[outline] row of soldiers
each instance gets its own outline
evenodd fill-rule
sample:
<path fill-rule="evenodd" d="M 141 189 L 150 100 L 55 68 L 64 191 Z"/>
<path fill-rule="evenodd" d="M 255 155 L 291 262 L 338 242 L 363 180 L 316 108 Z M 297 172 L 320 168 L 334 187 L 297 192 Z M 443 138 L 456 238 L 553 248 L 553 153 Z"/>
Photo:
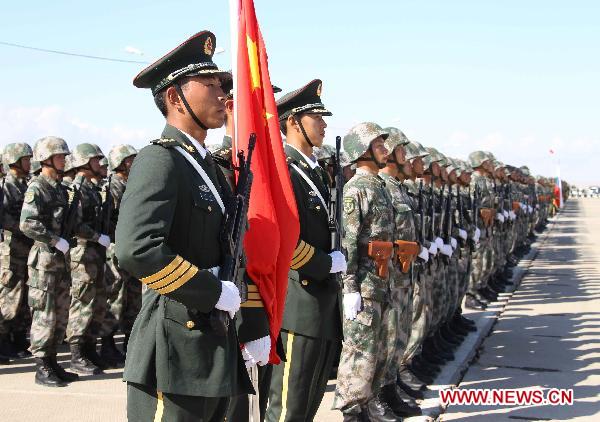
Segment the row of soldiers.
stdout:
<path fill-rule="evenodd" d="M 2 281 L 0 288 L 0 361 L 5 364 L 10 360 L 33 355 L 36 365 L 35 383 L 47 386 L 63 386 L 78 379 L 78 375 L 95 375 L 110 367 L 116 367 L 124 363 L 128 337 L 141 304 L 141 284 L 120 268 L 114 254 L 114 240 L 120 202 L 124 192 L 131 164 L 138 151 L 130 145 L 115 146 L 106 157 L 97 145 L 89 143 L 78 144 L 71 153 L 63 138 L 45 137 L 36 142 L 33 151 L 27 143 L 12 143 L 5 146 L 1 157 L 6 174 L 2 180 L 0 221 L 2 232 L 0 273 Z M 71 352 L 70 373 L 57 363 L 57 348 L 65 339 Z M 125 333 L 124 351 L 118 350 L 113 336 L 119 330 Z M 97 347 L 98 337 L 101 341 L 99 353 Z"/>

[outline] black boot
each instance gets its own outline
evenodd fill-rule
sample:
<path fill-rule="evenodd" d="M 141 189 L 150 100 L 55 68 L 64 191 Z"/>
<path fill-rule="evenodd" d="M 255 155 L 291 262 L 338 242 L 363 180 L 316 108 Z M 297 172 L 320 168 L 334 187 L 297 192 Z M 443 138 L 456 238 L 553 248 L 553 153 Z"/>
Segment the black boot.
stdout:
<path fill-rule="evenodd" d="M 447 322 L 440 328 L 439 333 L 442 339 L 448 343 L 455 346 L 455 347 L 460 345 L 464 339 L 464 335 L 462 335 L 456 331 L 451 328 Z"/>
<path fill-rule="evenodd" d="M 454 320 L 455 324 L 456 324 L 468 332 L 473 332 L 477 331 L 477 329 L 476 324 L 471 320 L 466 318 L 459 313 L 457 315 L 456 313 Z"/>
<path fill-rule="evenodd" d="M 410 417 L 411 416 L 418 416 L 422 414 L 422 412 L 418 404 L 413 397 L 409 394 L 402 388 L 399 385 L 396 390 L 399 397 L 402 401 L 404 405 L 407 409 L 406 413 L 404 415 L 400 414 L 400 416 Z"/>
<path fill-rule="evenodd" d="M 390 384 L 383 387 L 380 393 L 379 397 L 380 401 L 387 403 L 392 410 L 395 415 L 402 417 L 415 416 L 420 413 L 420 409 L 416 408 L 419 410 L 419 413 L 414 413 L 414 409 L 410 406 L 404 402 L 397 390 L 402 390 L 394 384 Z M 412 403 L 415 401 L 411 399 Z"/>
<path fill-rule="evenodd" d="M 441 357 L 433 347 L 428 347 L 426 348 L 424 347 L 422 355 L 423 359 L 427 362 L 436 365 L 444 365 L 447 361 Z"/>
<path fill-rule="evenodd" d="M 368 419 L 367 419 L 364 411 L 361 411 L 361 413 L 354 413 L 342 412 L 343 416 L 343 422 L 368 422 Z"/>
<path fill-rule="evenodd" d="M 408 394 L 416 399 L 423 399 L 424 395 L 423 393 L 427 388 L 424 382 L 409 370 L 406 366 L 400 369 L 397 383 L 399 387 Z"/>
<path fill-rule="evenodd" d="M 451 350 L 456 346 L 447 342 L 442 338 L 439 329 L 432 338 L 433 343 L 432 343 L 436 354 L 447 361 L 454 360 L 454 355 Z"/>
<path fill-rule="evenodd" d="M 482 311 L 486 309 L 486 305 L 478 300 L 474 295 L 468 294 L 466 296 L 465 303 L 465 307 L 468 309 L 477 310 Z"/>
<path fill-rule="evenodd" d="M 54 370 L 57 376 L 62 380 L 66 382 L 73 382 L 79 380 L 79 376 L 74 373 L 66 371 L 57 361 L 56 355 L 50 357 L 50 364 Z"/>
<path fill-rule="evenodd" d="M 83 350 L 83 345 L 79 344 L 71 344 L 71 370 L 78 374 L 83 375 L 96 375 L 102 373 L 103 371 L 88 359 L 85 354 Z"/>
<path fill-rule="evenodd" d="M 421 362 L 416 364 L 414 360 L 410 367 L 411 374 L 413 374 L 420 381 L 428 385 L 432 385 L 438 373 L 435 366 L 430 367 L 434 369 L 429 369 L 425 364 Z M 408 392 L 415 398 L 420 398 L 418 394 L 413 394 L 412 392 L 405 389 Z"/>
<path fill-rule="evenodd" d="M 96 349 L 96 341 L 94 340 L 92 341 L 85 341 L 83 351 L 86 358 L 90 361 L 97 367 L 103 371 L 112 366 L 99 356 Z"/>
<path fill-rule="evenodd" d="M 20 358 L 18 354 L 14 349 L 12 343 L 10 342 L 10 338 L 8 334 L 0 335 L 0 355 L 10 359 L 15 359 Z"/>
<path fill-rule="evenodd" d="M 51 364 L 49 357 L 44 357 L 42 358 L 35 358 L 36 367 L 35 382 L 36 384 L 49 387 L 64 387 L 67 385 L 57 374 Z"/>
<path fill-rule="evenodd" d="M 25 358 L 33 356 L 29 350 L 30 344 L 27 339 L 25 331 L 20 331 L 12 333 L 12 343 L 13 347 L 17 354 L 19 358 Z"/>
<path fill-rule="evenodd" d="M 102 337 L 101 343 L 100 356 L 102 359 L 112 366 L 118 366 L 124 364 L 125 360 L 125 356 L 118 350 L 114 342 L 114 339 L 112 335 L 108 336 Z"/>
<path fill-rule="evenodd" d="M 395 422 L 402 421 L 402 418 L 395 414 L 388 404 L 380 400 L 379 397 L 377 397 L 370 400 L 367 405 L 366 410 L 367 416 L 369 421 L 378 422 Z"/>

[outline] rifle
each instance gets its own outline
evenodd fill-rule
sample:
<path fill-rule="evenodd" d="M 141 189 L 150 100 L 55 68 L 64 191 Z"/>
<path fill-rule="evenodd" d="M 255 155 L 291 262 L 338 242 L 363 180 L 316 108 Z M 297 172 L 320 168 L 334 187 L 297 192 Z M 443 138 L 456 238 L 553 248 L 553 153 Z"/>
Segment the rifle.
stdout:
<path fill-rule="evenodd" d="M 333 197 L 329 204 L 330 210 L 329 216 L 330 214 L 329 226 L 331 234 L 331 249 L 341 251 L 342 247 L 342 240 L 344 236 L 342 222 L 343 215 L 342 217 L 343 190 L 344 180 L 343 171 L 340 160 L 341 142 L 341 136 L 336 136 L 336 149 L 334 159 L 334 185 L 333 189 L 334 193 Z"/>
<path fill-rule="evenodd" d="M 68 241 L 71 246 L 74 246 L 75 239 L 72 238 L 74 229 L 76 224 L 79 204 L 81 197 L 80 188 L 81 190 L 81 183 L 78 188 L 74 182 L 68 189 L 68 207 L 63 216 L 63 220 L 61 226 L 61 232 L 60 236 L 64 239 Z"/>
<path fill-rule="evenodd" d="M 246 282 L 240 279 L 239 271 L 242 258 L 243 246 L 243 238 L 247 228 L 247 213 L 253 178 L 251 167 L 251 160 L 256 141 L 256 136 L 253 132 L 249 137 L 247 158 L 244 156 L 244 152 L 240 150 L 237 155 L 239 164 L 238 171 L 238 181 L 236 185 L 234 197 L 226 205 L 225 221 L 220 236 L 222 252 L 222 259 L 218 276 L 220 280 L 231 280 L 239 289 L 242 303 L 247 300 L 248 290 Z M 215 333 L 220 336 L 225 336 L 228 331 L 230 320 L 229 312 L 215 309 L 210 314 L 210 324 Z"/>
<path fill-rule="evenodd" d="M 112 174 L 108 178 L 106 185 L 106 193 L 105 198 L 103 203 L 102 203 L 100 216 L 101 216 L 100 232 L 107 235 L 111 236 L 111 223 L 112 213 L 114 205 L 114 201 L 110 187 L 112 178 Z"/>
<path fill-rule="evenodd" d="M 4 231 L 3 227 L 4 213 L 4 191 L 5 183 L 6 179 L 4 177 L 2 180 L 2 185 L 0 189 L 0 241 L 3 242 L 4 240 Z"/>
<path fill-rule="evenodd" d="M 423 185 L 422 178 L 420 181 L 418 197 L 418 205 L 419 209 L 420 221 L 418 233 L 419 239 L 418 239 L 421 246 L 425 246 L 425 227 L 424 222 L 425 218 L 424 211 Z"/>
<path fill-rule="evenodd" d="M 479 188 L 477 184 L 471 197 L 471 189 L 469 186 L 469 195 L 471 203 L 471 208 L 473 219 L 473 225 L 476 230 L 478 228 L 479 208 Z M 475 242 L 471 239 L 471 251 L 475 250 Z"/>
<path fill-rule="evenodd" d="M 457 206 L 458 212 L 458 221 L 459 227 L 461 230 L 465 230 L 464 221 L 463 211 L 462 196 L 460 192 L 460 184 L 458 183 L 457 182 L 456 187 Z M 460 238 L 458 239 L 460 246 L 458 247 L 459 253 L 459 258 L 463 257 L 462 256 L 462 250 L 461 248 L 464 244 L 464 240 Z"/>

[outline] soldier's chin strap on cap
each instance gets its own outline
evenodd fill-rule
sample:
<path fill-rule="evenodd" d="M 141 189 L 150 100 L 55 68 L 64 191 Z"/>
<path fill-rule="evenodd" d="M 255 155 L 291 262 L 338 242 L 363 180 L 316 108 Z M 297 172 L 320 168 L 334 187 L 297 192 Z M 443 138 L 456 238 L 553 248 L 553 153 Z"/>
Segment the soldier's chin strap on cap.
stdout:
<path fill-rule="evenodd" d="M 181 87 L 178 83 L 174 83 L 173 86 L 174 86 L 186 109 L 192 118 L 198 126 L 202 129 L 207 131 L 208 127 L 202 123 L 192 110 L 183 93 L 183 91 Z"/>
<path fill-rule="evenodd" d="M 293 118 L 299 127 L 305 139 L 309 145 L 310 147 L 314 147 L 314 145 L 311 141 L 306 132 L 300 120 L 294 114 Z"/>
<path fill-rule="evenodd" d="M 371 153 L 369 157 L 360 157 L 355 161 L 371 161 L 375 163 L 378 167 L 380 169 L 382 169 L 386 167 L 386 162 L 379 162 L 375 157 L 375 155 L 372 148 L 372 144 L 370 144 L 368 150 L 367 148 L 367 152 Z"/>
<path fill-rule="evenodd" d="M 64 170 L 58 170 L 54 164 L 54 155 L 47 160 L 45 160 L 50 162 L 50 164 L 43 162 L 40 163 L 42 167 L 46 166 L 54 169 L 58 175 L 64 175 Z"/>

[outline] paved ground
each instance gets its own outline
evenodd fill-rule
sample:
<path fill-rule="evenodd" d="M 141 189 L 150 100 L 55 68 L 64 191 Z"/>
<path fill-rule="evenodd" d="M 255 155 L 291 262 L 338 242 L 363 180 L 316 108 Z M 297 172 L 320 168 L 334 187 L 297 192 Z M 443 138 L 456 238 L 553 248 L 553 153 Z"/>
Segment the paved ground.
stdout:
<path fill-rule="evenodd" d="M 600 199 L 580 199 L 570 201 L 552 231 L 543 241 L 534 261 L 525 260 L 521 266 L 525 276 L 520 287 L 512 296 L 508 294 L 487 312 L 471 313 L 469 317 L 477 320 L 480 332 L 469 337 L 457 353 L 457 361 L 447 367 L 438 378 L 439 388 L 457 382 L 485 335 L 496 320 L 500 316 L 491 335 L 485 340 L 479 356 L 466 373 L 460 387 L 467 388 L 516 388 L 536 386 L 574 388 L 576 405 L 568 408 L 550 407 L 500 409 L 496 408 L 452 407 L 440 417 L 444 420 L 486 421 L 545 420 L 600 420 L 600 250 L 600 215 Z M 60 389 L 49 389 L 36 386 L 33 382 L 33 361 L 26 360 L 0 367 L 0 422 L 42 420 L 47 422 L 60 421 L 125 421 L 125 386 L 121 381 L 121 370 L 113 370 L 102 376 L 94 377 Z M 330 410 L 334 385 L 330 383 L 316 420 L 330 422 L 342 421 L 341 414 Z M 434 391 L 426 404 L 430 409 L 438 409 Z M 58 360 L 69 361 L 65 349 Z"/>
<path fill-rule="evenodd" d="M 470 421 L 561 420 L 600 421 L 600 205 L 600 199 L 580 199 L 570 201 L 542 246 L 519 287 L 510 300 L 489 338 L 483 344 L 479 359 L 471 365 L 459 388 L 525 388 L 529 387 L 554 388 L 573 388 L 575 400 L 574 406 L 502 407 L 451 406 L 441 419 L 445 421 Z"/>

